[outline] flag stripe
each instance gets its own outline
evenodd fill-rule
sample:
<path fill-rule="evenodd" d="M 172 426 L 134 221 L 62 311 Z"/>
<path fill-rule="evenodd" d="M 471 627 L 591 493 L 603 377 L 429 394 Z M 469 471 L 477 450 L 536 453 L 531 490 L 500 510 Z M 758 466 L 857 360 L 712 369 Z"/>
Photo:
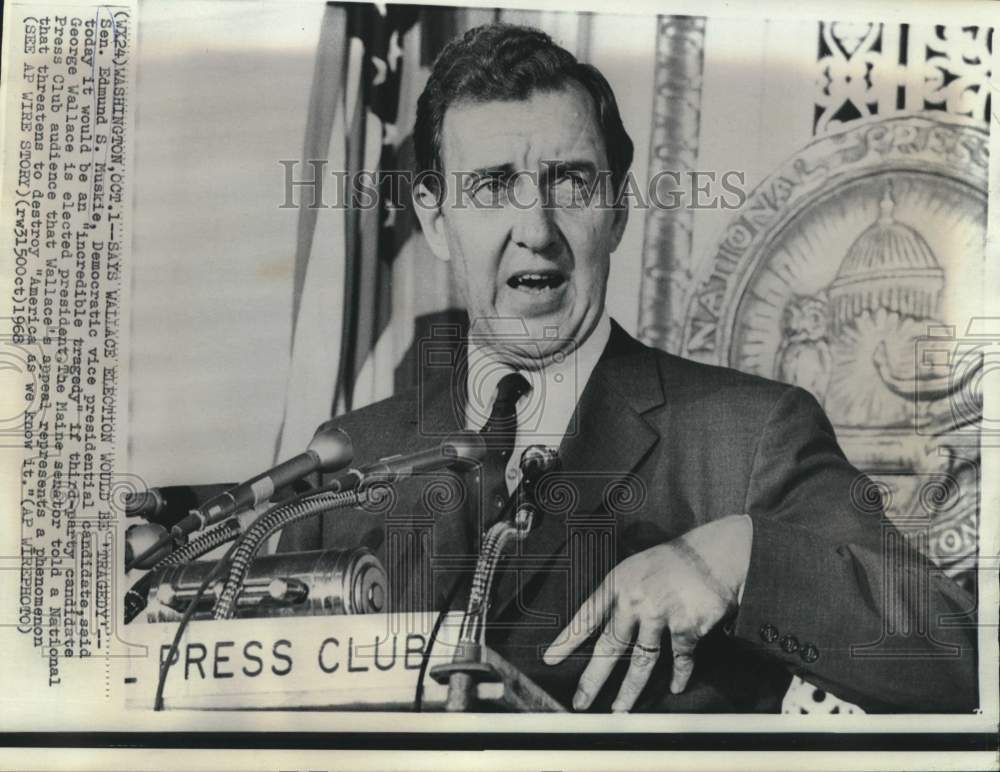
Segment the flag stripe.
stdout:
<path fill-rule="evenodd" d="M 333 129 L 342 92 L 346 63 L 345 9 L 327 4 L 321 17 L 318 48 L 310 92 L 304 137 L 302 161 L 296 173 L 299 179 L 307 179 L 315 172 L 309 161 L 329 158 Z M 296 346 L 306 280 L 313 248 L 318 213 L 322 210 L 309 207 L 311 193 L 306 190 L 300 195 L 296 229 L 296 243 L 292 283 L 292 311 L 289 370 L 283 412 L 275 439 L 274 452 L 275 461 L 280 460 L 285 451 L 283 445 L 287 443 L 286 430 L 291 411 L 309 406 L 297 404 L 296 381 L 300 379 L 297 359 L 309 355 L 301 345 Z M 337 259 L 332 255 L 324 255 L 320 259 Z"/>
<path fill-rule="evenodd" d="M 308 162 L 314 159 L 326 159 L 329 150 L 336 108 L 342 93 L 346 63 L 346 13 L 343 8 L 327 5 L 323 14 L 315 70 L 311 85 L 302 161 L 298 173 L 308 178 L 314 173 Z M 307 268 L 310 257 L 318 210 L 308 207 L 309 191 L 304 191 L 300 200 L 297 229 L 297 239 L 293 281 L 292 314 L 292 335 L 294 340 Z"/>

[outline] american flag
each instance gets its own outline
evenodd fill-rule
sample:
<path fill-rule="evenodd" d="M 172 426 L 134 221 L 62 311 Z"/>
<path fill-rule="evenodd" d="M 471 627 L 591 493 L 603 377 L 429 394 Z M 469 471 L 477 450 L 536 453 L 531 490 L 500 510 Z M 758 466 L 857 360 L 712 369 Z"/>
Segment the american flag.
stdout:
<path fill-rule="evenodd" d="M 292 356 L 283 422 L 275 457 L 283 458 L 303 447 L 318 424 L 334 415 L 375 401 L 416 383 L 416 343 L 436 321 L 462 322 L 449 269 L 431 255 L 419 232 L 405 186 L 391 185 L 383 174 L 376 206 L 361 206 L 364 196 L 347 196 L 348 208 L 310 208 L 308 192 L 300 200 L 293 288 L 293 325 Z M 435 56 L 453 35 L 499 17 L 496 10 L 361 4 L 330 4 L 325 10 L 309 103 L 309 115 L 298 179 L 311 178 L 310 160 L 325 160 L 325 184 L 332 184 L 331 171 L 345 172 L 348 180 L 363 172 L 370 184 L 379 172 L 412 170 L 414 157 L 412 135 L 417 101 Z M 338 199 L 328 188 L 322 198 L 328 204 Z"/>

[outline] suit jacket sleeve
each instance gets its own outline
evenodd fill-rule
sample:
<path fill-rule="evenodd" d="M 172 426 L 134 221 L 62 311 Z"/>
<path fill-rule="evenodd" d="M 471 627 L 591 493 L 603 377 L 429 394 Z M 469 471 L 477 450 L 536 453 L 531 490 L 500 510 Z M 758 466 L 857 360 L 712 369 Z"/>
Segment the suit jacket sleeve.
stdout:
<path fill-rule="evenodd" d="M 879 499 L 870 482 L 845 459 L 830 424 L 818 403 L 807 391 L 795 388 L 785 391 L 773 407 L 758 444 L 746 500 L 754 531 L 749 568 L 738 613 L 728 627 L 731 634 L 814 684 L 869 711 L 970 712 L 978 705 L 976 674 L 976 629 L 968 618 L 975 601 L 909 546 L 882 513 Z"/>

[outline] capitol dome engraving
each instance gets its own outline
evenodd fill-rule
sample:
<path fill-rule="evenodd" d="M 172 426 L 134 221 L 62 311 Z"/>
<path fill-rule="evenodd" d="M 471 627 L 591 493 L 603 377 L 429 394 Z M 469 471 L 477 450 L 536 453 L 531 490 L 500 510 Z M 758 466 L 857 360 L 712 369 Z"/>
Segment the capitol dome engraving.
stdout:
<path fill-rule="evenodd" d="M 872 313 L 880 309 L 917 319 L 931 318 L 937 315 L 944 282 L 944 273 L 929 244 L 917 230 L 895 219 L 891 186 L 887 186 L 882 200 L 878 219 L 851 244 L 834 280 L 829 287 L 829 295 L 834 335 L 839 335 L 846 324 L 866 311 Z"/>

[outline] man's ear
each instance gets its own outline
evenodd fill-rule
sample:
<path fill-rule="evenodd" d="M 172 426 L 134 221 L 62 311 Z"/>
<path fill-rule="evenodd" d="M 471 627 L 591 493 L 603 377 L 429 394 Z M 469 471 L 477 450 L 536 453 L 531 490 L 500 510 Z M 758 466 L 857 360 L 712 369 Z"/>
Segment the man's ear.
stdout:
<path fill-rule="evenodd" d="M 413 202 L 415 211 L 425 237 L 433 253 L 440 259 L 444 261 L 450 261 L 451 257 L 445 232 L 445 225 L 442 209 L 444 194 L 436 194 L 423 183 L 418 183 L 413 189 Z"/>

